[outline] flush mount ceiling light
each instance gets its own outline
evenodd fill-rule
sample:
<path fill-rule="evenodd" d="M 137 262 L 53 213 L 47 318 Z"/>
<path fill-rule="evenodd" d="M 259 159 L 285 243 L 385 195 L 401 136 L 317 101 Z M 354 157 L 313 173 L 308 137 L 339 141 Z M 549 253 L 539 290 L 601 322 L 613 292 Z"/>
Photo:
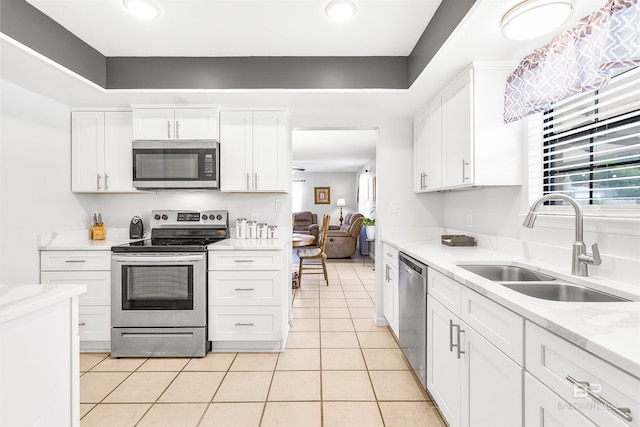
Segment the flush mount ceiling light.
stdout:
<path fill-rule="evenodd" d="M 161 11 L 159 6 L 151 0 L 123 0 L 123 4 L 127 10 L 136 16 L 145 19 L 152 19 L 156 18 L 160 15 Z"/>
<path fill-rule="evenodd" d="M 348 20 L 355 14 L 356 10 L 356 4 L 351 0 L 330 0 L 325 7 L 325 14 L 332 20 L 338 22 L 344 22 Z"/>
<path fill-rule="evenodd" d="M 516 40 L 525 40 L 535 38 L 548 33 L 559 27 L 567 21 L 573 12 L 573 0 L 524 0 L 505 13 L 501 22 L 501 27 L 503 36 L 509 39 Z"/>

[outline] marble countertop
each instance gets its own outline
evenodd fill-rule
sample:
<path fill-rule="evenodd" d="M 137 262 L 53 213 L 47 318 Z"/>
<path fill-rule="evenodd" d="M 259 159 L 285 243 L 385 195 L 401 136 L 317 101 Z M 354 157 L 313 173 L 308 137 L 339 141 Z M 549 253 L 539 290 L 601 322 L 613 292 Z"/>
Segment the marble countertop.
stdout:
<path fill-rule="evenodd" d="M 208 246 L 208 250 L 279 250 L 286 249 L 291 243 L 291 239 L 280 238 L 274 239 L 242 239 L 230 238 L 212 244 Z"/>
<path fill-rule="evenodd" d="M 70 285 L 0 285 L 0 324 L 34 312 L 69 298 L 79 295 L 86 292 L 86 285 L 68 284 Z"/>
<path fill-rule="evenodd" d="M 580 347 L 585 349 L 640 379 L 640 287 L 629 284 L 593 277 L 580 277 L 572 276 L 569 270 L 535 262 L 506 253 L 485 248 L 471 247 L 451 247 L 440 244 L 439 239 L 427 240 L 391 237 L 382 240 L 387 243 L 468 287 Z M 629 302 L 557 302 L 530 297 L 512 290 L 461 268 L 457 264 L 495 264 L 501 262 L 520 265 L 545 273 L 550 273 L 558 278 L 633 300 Z"/>
<path fill-rule="evenodd" d="M 106 229 L 106 239 L 102 240 L 90 240 L 88 230 L 80 230 L 64 232 L 58 232 L 46 233 L 38 235 L 38 250 L 65 250 L 69 251 L 76 250 L 101 250 L 110 251 L 112 246 L 133 242 L 142 239 L 129 239 L 128 234 L 128 229 Z"/>

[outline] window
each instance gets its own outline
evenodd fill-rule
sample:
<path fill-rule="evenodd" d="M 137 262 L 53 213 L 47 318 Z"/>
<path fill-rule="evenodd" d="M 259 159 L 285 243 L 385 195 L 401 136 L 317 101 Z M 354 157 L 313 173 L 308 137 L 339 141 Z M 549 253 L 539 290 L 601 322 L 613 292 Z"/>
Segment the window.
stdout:
<path fill-rule="evenodd" d="M 542 189 L 538 188 L 538 194 L 563 194 L 571 196 L 584 206 L 593 206 L 599 208 L 631 209 L 640 210 L 640 67 L 626 71 L 611 79 L 608 85 L 597 90 L 573 96 L 555 104 L 542 114 L 541 167 Z M 552 201 L 548 204 L 562 204 L 562 201 Z"/>

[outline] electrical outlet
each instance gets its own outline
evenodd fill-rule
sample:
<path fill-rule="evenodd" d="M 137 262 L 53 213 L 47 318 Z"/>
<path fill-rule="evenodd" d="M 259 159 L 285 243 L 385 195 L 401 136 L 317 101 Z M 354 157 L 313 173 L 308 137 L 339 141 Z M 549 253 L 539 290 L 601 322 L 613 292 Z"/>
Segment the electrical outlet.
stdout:
<path fill-rule="evenodd" d="M 281 212 L 283 209 L 283 202 L 281 199 L 277 199 L 275 202 L 275 211 L 277 212 Z"/>
<path fill-rule="evenodd" d="M 467 214 L 466 219 L 466 225 L 468 229 L 471 229 L 473 226 L 473 221 L 472 214 Z"/>
<path fill-rule="evenodd" d="M 389 213 L 394 213 L 394 214 L 398 212 L 398 208 L 397 203 L 396 201 L 390 201 L 389 204 Z"/>

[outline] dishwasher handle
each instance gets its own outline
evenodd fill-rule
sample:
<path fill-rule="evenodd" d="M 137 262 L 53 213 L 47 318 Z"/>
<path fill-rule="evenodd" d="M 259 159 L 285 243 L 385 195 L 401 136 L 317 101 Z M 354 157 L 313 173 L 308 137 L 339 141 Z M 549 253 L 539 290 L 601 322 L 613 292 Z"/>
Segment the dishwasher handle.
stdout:
<path fill-rule="evenodd" d="M 423 264 L 401 252 L 399 254 L 399 264 L 403 266 L 407 269 L 407 272 L 413 272 L 421 277 L 426 278 L 427 272 L 427 267 Z"/>

